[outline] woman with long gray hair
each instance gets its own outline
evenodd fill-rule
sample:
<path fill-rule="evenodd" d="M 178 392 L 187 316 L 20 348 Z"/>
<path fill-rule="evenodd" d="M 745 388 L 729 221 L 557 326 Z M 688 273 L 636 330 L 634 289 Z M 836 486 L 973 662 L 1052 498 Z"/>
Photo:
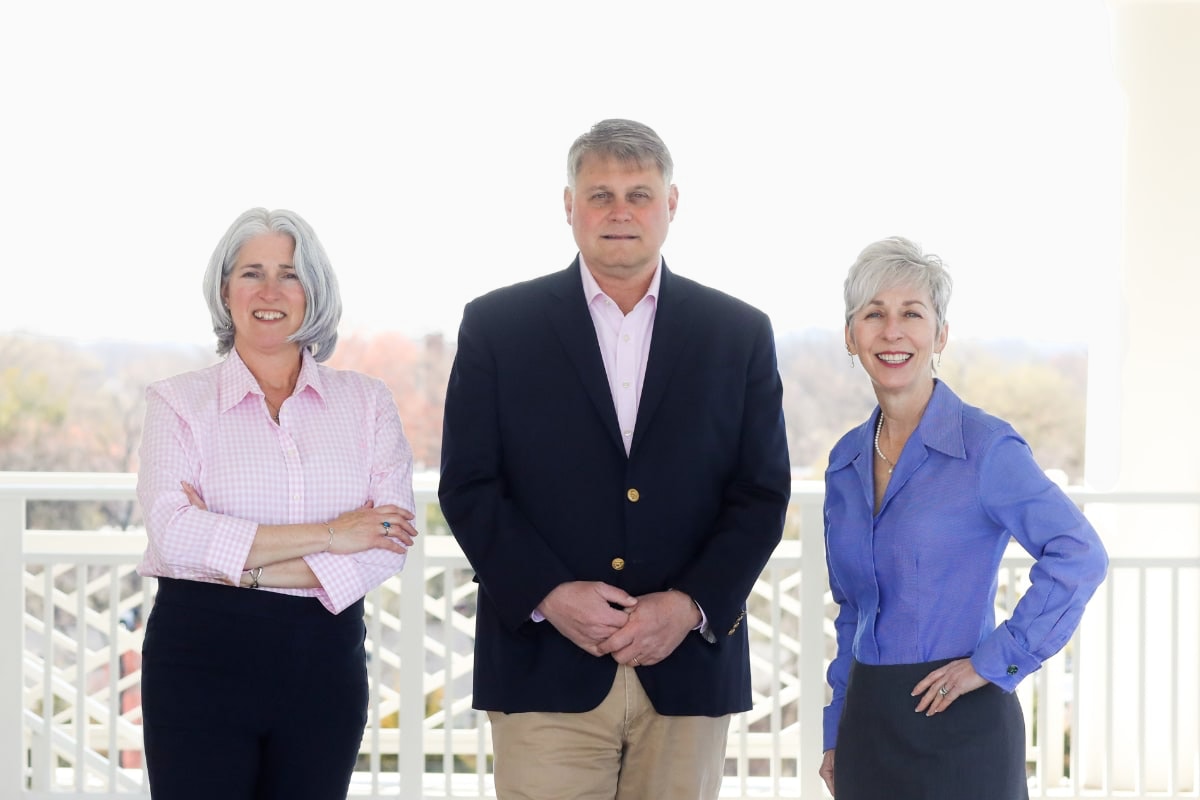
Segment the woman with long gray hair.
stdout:
<path fill-rule="evenodd" d="M 139 572 L 158 581 L 157 595 L 145 632 L 142 668 L 143 727 L 151 793 L 158 800 L 345 798 L 361 742 L 368 708 L 362 597 L 401 569 L 417 531 L 413 525 L 412 455 L 390 392 L 380 380 L 320 364 L 333 353 L 341 310 L 337 282 L 328 259 L 310 226 L 294 212 L 257 208 L 241 214 L 219 240 L 203 282 L 221 363 L 149 386 L 137 488 L 149 539 Z"/>

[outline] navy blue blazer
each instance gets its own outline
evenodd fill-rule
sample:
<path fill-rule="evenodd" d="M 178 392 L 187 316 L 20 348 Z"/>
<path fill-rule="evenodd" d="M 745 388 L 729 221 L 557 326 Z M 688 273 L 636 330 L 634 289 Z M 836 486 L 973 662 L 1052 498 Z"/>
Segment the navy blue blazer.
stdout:
<path fill-rule="evenodd" d="M 557 632 L 549 622 L 532 622 L 530 614 L 555 586 L 568 581 L 603 581 L 638 595 L 675 588 L 687 593 L 703 607 L 717 640 L 714 645 L 692 632 L 666 660 L 637 672 L 654 707 L 661 714 L 718 716 L 751 708 L 749 654 L 744 611 L 749 592 L 780 539 L 790 492 L 790 471 L 773 334 L 766 314 L 729 296 L 663 270 L 643 390 L 629 454 L 625 451 L 577 261 L 564 271 L 491 292 L 466 305 L 446 397 L 439 499 L 446 519 L 474 569 L 480 586 L 476 623 L 474 707 L 485 710 L 582 712 L 597 707 L 611 687 L 617 665 L 610 656 L 594 657 Z"/>

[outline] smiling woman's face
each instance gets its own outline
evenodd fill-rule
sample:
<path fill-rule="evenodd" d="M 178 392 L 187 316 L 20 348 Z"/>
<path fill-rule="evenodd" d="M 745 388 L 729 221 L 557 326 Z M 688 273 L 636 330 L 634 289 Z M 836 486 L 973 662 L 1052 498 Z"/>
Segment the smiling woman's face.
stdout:
<path fill-rule="evenodd" d="M 851 352 L 856 353 L 878 391 L 901 392 L 913 388 L 923 388 L 933 380 L 931 365 L 934 354 L 941 351 L 946 343 L 947 327 L 938 330 L 932 301 L 927 290 L 906 286 L 896 286 L 881 291 L 854 314 L 846 330 L 846 345 Z"/>
<path fill-rule="evenodd" d="M 272 232 L 255 236 L 243 245 L 227 281 L 223 294 L 231 315 L 234 331 L 234 345 L 241 353 L 247 347 L 265 353 L 275 352 L 282 348 L 299 348 L 288 340 L 302 325 L 306 309 L 306 297 L 293 265 L 294 243 L 289 235 Z"/>

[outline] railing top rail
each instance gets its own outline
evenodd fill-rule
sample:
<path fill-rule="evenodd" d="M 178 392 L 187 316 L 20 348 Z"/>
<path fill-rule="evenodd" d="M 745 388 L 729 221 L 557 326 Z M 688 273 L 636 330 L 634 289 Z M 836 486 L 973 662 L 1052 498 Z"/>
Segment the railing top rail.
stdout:
<path fill-rule="evenodd" d="M 30 500 L 112 500 L 131 499 L 136 489 L 136 474 L 103 472 L 0 472 L 0 497 L 20 497 Z M 1200 505 L 1200 491 L 1161 491 L 1101 490 L 1080 486 L 1069 486 L 1064 489 L 1072 499 L 1081 504 L 1189 504 Z M 823 495 L 823 482 L 816 480 L 794 480 L 792 484 L 793 497 L 801 501 L 810 501 Z M 438 478 L 437 472 L 429 471 L 414 474 L 414 487 L 419 494 L 436 493 Z"/>
<path fill-rule="evenodd" d="M 1200 504 L 1200 492 L 1169 491 L 1100 490 L 1081 487 L 1065 487 L 1064 490 L 1071 499 L 1080 504 L 1157 504 L 1171 505 L 1180 504 L 1186 505 Z"/>
<path fill-rule="evenodd" d="M 136 475 L 131 473 L 73 472 L 0 472 L 0 497 L 21 497 L 31 500 L 119 500 L 132 498 L 136 487 Z"/>

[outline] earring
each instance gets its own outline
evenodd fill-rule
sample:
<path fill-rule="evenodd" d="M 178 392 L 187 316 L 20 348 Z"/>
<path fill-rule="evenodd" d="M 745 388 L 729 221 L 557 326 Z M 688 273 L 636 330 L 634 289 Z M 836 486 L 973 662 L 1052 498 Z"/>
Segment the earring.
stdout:
<path fill-rule="evenodd" d="M 942 354 L 940 351 L 936 355 L 935 369 L 940 369 L 941 366 Z"/>
<path fill-rule="evenodd" d="M 854 353 L 847 349 L 847 353 L 849 358 L 850 363 L 850 367 L 853 369 L 855 365 L 854 357 Z"/>

